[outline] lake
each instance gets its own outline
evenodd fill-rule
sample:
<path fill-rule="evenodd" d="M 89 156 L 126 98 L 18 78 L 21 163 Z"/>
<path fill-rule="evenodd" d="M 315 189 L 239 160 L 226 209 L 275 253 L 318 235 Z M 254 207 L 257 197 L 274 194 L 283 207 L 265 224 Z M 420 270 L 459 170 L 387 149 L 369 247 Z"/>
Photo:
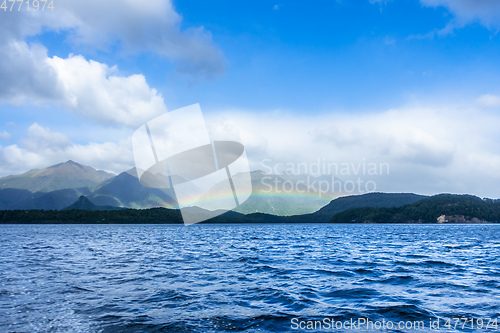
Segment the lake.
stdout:
<path fill-rule="evenodd" d="M 414 331 L 483 332 L 498 331 L 493 326 L 500 316 L 500 225 L 409 225 L 243 224 L 239 225 L 195 225 L 187 227 L 180 225 L 0 225 L 0 332 L 269 332 L 326 331 Z"/>

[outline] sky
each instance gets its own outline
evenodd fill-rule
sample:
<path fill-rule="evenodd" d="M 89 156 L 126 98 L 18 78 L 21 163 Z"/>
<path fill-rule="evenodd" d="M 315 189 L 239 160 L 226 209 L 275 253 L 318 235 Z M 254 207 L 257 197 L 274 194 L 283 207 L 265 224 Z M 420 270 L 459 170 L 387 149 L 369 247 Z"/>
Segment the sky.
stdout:
<path fill-rule="evenodd" d="M 252 170 L 288 172 L 297 165 L 309 165 L 311 174 L 316 164 L 350 165 L 350 173 L 338 177 L 375 182 L 378 191 L 427 193 L 467 193 L 500 199 L 500 0 L 326 0 L 294 1 L 254 0 L 250 1 L 152 0 L 146 4 L 137 1 L 53 0 L 53 10 L 0 9 L 0 164 L 0 177 L 71 160 L 116 174 L 134 167 L 131 135 L 143 123 L 166 112 L 199 102 L 213 140 L 235 140 L 244 144 Z M 358 165 L 390 165 L 389 172 L 377 175 L 355 172 Z"/>

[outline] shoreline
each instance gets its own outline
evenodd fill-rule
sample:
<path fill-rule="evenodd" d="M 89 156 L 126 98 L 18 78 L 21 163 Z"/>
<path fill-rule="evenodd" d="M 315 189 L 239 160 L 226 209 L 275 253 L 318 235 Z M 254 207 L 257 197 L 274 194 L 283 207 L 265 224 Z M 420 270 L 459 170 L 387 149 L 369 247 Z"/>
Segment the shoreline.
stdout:
<path fill-rule="evenodd" d="M 296 225 L 300 224 L 307 225 L 323 225 L 327 224 L 332 225 L 500 225 L 500 222 L 483 222 L 477 223 L 473 222 L 455 223 L 417 222 L 334 222 L 336 223 L 328 222 L 274 222 L 239 221 L 235 222 L 200 222 L 186 226 L 197 225 L 244 225 L 253 224 L 262 225 L 266 224 L 271 225 Z M 119 222 L 115 221 L 109 222 L 98 222 L 80 221 L 76 222 L 68 221 L 21 221 L 19 222 L 0 222 L 0 225 L 184 225 L 184 223 L 175 223 L 161 222 L 163 221 L 142 223 L 138 222 Z"/>

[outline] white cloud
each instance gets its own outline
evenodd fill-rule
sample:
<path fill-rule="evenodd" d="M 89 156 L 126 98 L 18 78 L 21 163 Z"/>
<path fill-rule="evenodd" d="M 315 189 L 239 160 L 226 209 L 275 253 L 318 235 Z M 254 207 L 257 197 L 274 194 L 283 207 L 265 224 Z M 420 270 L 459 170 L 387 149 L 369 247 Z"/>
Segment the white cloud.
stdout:
<path fill-rule="evenodd" d="M 176 61 L 179 72 L 196 75 L 209 76 L 218 74 L 224 71 L 224 61 L 222 53 L 214 44 L 211 34 L 201 26 L 181 30 L 182 18 L 175 10 L 170 0 L 153 0 L 149 2 L 113 0 L 104 1 L 92 0 L 83 1 L 73 0 L 64 0 L 55 4 L 56 10 L 40 12 L 24 11 L 12 13 L 0 11 L 0 30 L 2 34 L 0 41 L 14 39 L 19 41 L 28 36 L 33 36 L 48 30 L 57 31 L 64 31 L 70 35 L 69 40 L 77 45 L 81 45 L 93 49 L 106 49 L 112 46 L 120 45 L 123 51 L 129 53 L 153 52 L 169 58 Z"/>
<path fill-rule="evenodd" d="M 7 140 L 9 140 L 11 138 L 11 134 L 9 132 L 5 131 L 0 131 L 0 139 Z"/>
<path fill-rule="evenodd" d="M 22 41 L 10 41 L 5 48 L 0 50 L 0 55 L 5 61 L 0 62 L 0 98 L 16 105 L 21 104 L 27 100 L 33 103 L 51 102 L 62 106 L 68 110 L 86 118 L 105 124 L 121 124 L 129 126 L 136 126 L 166 111 L 166 107 L 162 96 L 154 89 L 150 88 L 143 75 L 120 76 L 116 67 L 110 67 L 104 64 L 91 60 L 87 61 L 84 57 L 71 55 L 65 59 L 55 56 L 51 58 L 47 57 L 47 50 L 41 45 L 37 44 L 30 46 Z"/>
<path fill-rule="evenodd" d="M 103 125 L 114 124 L 135 127 L 167 110 L 162 95 L 149 86 L 143 74 L 122 76 L 117 68 L 72 54 L 66 58 L 48 55 L 48 50 L 41 44 L 27 41 L 29 37 L 37 36 L 47 31 L 64 32 L 70 42 L 89 51 L 119 47 L 119 52 L 131 54 L 149 52 L 169 58 L 175 63 L 179 72 L 200 76 L 211 76 L 224 71 L 223 56 L 212 40 L 211 34 L 202 27 L 181 28 L 182 20 L 169 0 L 154 0 L 147 3 L 114 0 L 106 1 L 89 0 L 84 2 L 68 0 L 55 4 L 57 10 L 41 12 L 0 12 L 0 59 L 0 100 L 16 105 L 50 103 Z M 70 159 L 102 169 L 119 172 L 131 167 L 133 163 L 129 139 L 112 138 L 113 142 L 91 142 L 83 145 L 72 142 L 63 134 L 52 131 L 35 123 L 28 130 L 25 137 L 14 144 L 0 147 L 0 174 L 6 175 L 33 168 L 44 167 Z M 0 138 L 8 138 L 11 134 L 1 131 Z"/>
<path fill-rule="evenodd" d="M 26 42 L 17 40 L 10 40 L 1 45 L 0 52 L 0 57 L 2 60 L 0 63 L 0 98 L 14 104 L 21 104 L 27 97 L 36 102 L 55 100 L 60 99 L 62 95 L 62 90 L 57 78 L 57 74 L 55 70 L 48 61 L 47 51 L 41 44 L 36 44 L 29 46 Z"/>
<path fill-rule="evenodd" d="M 263 169 L 262 160 L 272 159 L 274 163 L 313 163 L 319 160 L 329 163 L 389 163 L 391 175 L 376 179 L 379 191 L 406 191 L 432 194 L 442 192 L 466 192 L 498 198 L 497 184 L 500 180 L 500 146 L 499 141 L 500 115 L 494 115 L 475 109 L 406 107 L 378 113 L 310 116 L 298 116 L 281 112 L 266 113 L 264 117 L 256 116 L 255 112 L 233 111 L 206 118 L 213 139 L 230 139 L 237 140 L 245 145 L 252 169 Z"/>
<path fill-rule="evenodd" d="M 476 100 L 476 101 L 479 106 L 488 107 L 500 107 L 500 97 L 495 95 L 489 94 L 485 94 L 481 96 Z"/>
<path fill-rule="evenodd" d="M 424 6 L 435 7 L 446 7 L 454 16 L 452 20 L 448 23 L 446 27 L 439 31 L 438 34 L 446 34 L 451 33 L 454 29 L 462 27 L 470 23 L 477 22 L 492 30 L 496 30 L 500 28 L 500 1 L 494 0 L 420 0 Z"/>
<path fill-rule="evenodd" d="M 260 118 L 255 112 L 236 110 L 206 115 L 205 119 L 213 140 L 235 140 L 244 144 L 252 169 L 264 169 L 263 164 L 266 159 L 272 159 L 266 165 L 273 163 L 315 163 L 319 160 L 328 163 L 386 163 L 391 167 L 389 176 L 375 177 L 360 174 L 363 181 L 374 180 L 379 191 L 398 191 L 431 194 L 444 192 L 467 193 L 490 197 L 498 197 L 498 189 L 500 162 L 500 115 L 479 108 L 403 107 L 378 113 L 352 114 L 326 114 L 314 116 L 300 116 L 285 112 L 268 112 Z M 129 133 L 124 132 L 112 142 L 91 142 L 87 144 L 75 144 L 64 135 L 34 123 L 28 129 L 25 137 L 16 144 L 0 147 L 0 175 L 16 174 L 32 168 L 42 168 L 71 159 L 93 167 L 117 173 L 131 168 L 134 164 Z"/>
<path fill-rule="evenodd" d="M 47 62 L 52 66 L 62 87 L 63 97 L 62 102 L 67 107 L 82 116 L 105 123 L 116 123 L 131 126 L 136 126 L 162 113 L 167 112 L 163 99 L 156 90 L 149 87 L 143 75 L 133 75 L 126 77 L 113 75 L 117 68 L 110 68 L 106 65 L 91 60 L 87 61 L 81 56 L 71 56 L 66 59 L 54 57 Z"/>
<path fill-rule="evenodd" d="M 488 28 L 497 32 L 500 27 L 500 1 L 496 0 L 420 0 L 420 2 L 423 6 L 430 7 L 445 7 L 451 12 L 453 16 L 444 28 L 434 30 L 425 34 L 413 35 L 409 38 L 432 38 L 436 35 L 444 36 L 450 34 L 455 30 L 463 27 L 468 24 L 476 22 Z M 368 0 L 372 4 L 384 5 L 393 0 Z"/>
<path fill-rule="evenodd" d="M 70 111 L 103 124 L 119 124 L 134 127 L 166 111 L 164 100 L 156 90 L 149 87 L 144 76 L 140 74 L 127 76 L 120 75 L 117 68 L 73 54 L 66 58 L 48 57 L 48 50 L 42 44 L 28 44 L 24 39 L 29 36 L 35 36 L 47 30 L 66 31 L 73 42 L 97 48 L 104 48 L 109 45 L 119 43 L 125 52 L 155 52 L 175 60 L 179 71 L 211 76 L 223 70 L 222 55 L 212 42 L 210 34 L 201 27 L 180 30 L 182 19 L 175 11 L 170 1 L 155 0 L 145 4 L 133 1 L 120 1 L 116 0 L 103 2 L 93 0 L 85 2 L 75 1 L 65 1 L 57 4 L 57 10 L 41 13 L 24 11 L 6 14 L 0 10 L 0 42 L 3 46 L 0 50 L 0 99 L 15 105 L 20 105 L 27 102 L 36 104 L 49 102 L 63 107 Z"/>
<path fill-rule="evenodd" d="M 52 131 L 35 123 L 28 128 L 26 137 L 20 140 L 18 144 L 9 145 L 4 147 L 0 145 L 0 176 L 5 176 L 11 174 L 18 174 L 27 170 L 37 168 L 43 168 L 66 161 L 70 159 L 85 165 L 89 165 L 95 168 L 117 173 L 130 169 L 133 165 L 133 159 L 130 140 L 126 139 L 120 139 L 116 141 L 119 143 L 109 142 L 101 142 L 103 143 L 91 142 L 84 145 L 72 143 L 64 134 Z"/>
<path fill-rule="evenodd" d="M 63 133 L 51 132 L 50 129 L 43 127 L 35 123 L 29 127 L 27 133 L 27 138 L 20 139 L 20 145 L 24 148 L 30 151 L 40 151 L 49 149 L 52 150 L 63 150 L 72 144 Z"/>
<path fill-rule="evenodd" d="M 149 87 L 144 76 L 140 74 L 127 76 L 120 75 L 117 68 L 73 54 L 66 58 L 48 57 L 48 50 L 41 44 L 29 44 L 23 39 L 39 34 L 44 30 L 66 31 L 75 43 L 101 48 L 119 41 L 126 52 L 154 52 L 173 58 L 181 72 L 199 73 L 209 76 L 223 70 L 221 54 L 211 41 L 211 35 L 201 27 L 193 28 L 182 31 L 180 27 L 182 19 L 175 11 L 170 1 L 155 0 L 145 4 L 133 1 L 111 1 L 101 2 L 94 0 L 85 2 L 77 1 L 65 1 L 57 4 L 57 10 L 40 13 L 24 11 L 6 14 L 0 10 L 0 42 L 3 46 L 0 50 L 0 99 L 15 105 L 26 103 L 53 103 L 81 116 L 105 124 L 118 124 L 134 127 L 166 111 L 164 100 L 156 90 Z"/>

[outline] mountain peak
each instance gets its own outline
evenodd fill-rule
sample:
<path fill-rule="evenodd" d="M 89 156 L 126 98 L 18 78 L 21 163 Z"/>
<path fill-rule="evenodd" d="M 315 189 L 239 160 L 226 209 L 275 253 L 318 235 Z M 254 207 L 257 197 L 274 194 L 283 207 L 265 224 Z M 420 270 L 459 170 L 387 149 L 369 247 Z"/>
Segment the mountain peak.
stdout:
<path fill-rule="evenodd" d="M 81 195 L 75 203 L 80 204 L 90 204 L 94 205 L 93 204 L 86 196 L 82 195 Z"/>
<path fill-rule="evenodd" d="M 73 161 L 74 160 L 68 160 L 68 161 L 56 164 L 49 167 L 46 169 L 53 168 L 63 167 L 65 166 L 72 167 L 70 166 L 84 167 L 84 166 L 78 163 Z"/>
<path fill-rule="evenodd" d="M 19 175 L 1 178 L 0 184 L 0 188 L 6 188 L 25 189 L 31 192 L 50 192 L 55 190 L 68 189 L 72 188 L 74 189 L 94 186 L 114 176 L 114 175 L 103 171 L 99 171 L 89 166 L 85 166 L 71 160 L 54 165 L 44 169 L 34 169 Z"/>
<path fill-rule="evenodd" d="M 77 199 L 77 201 L 76 202 L 69 206 L 63 209 L 65 210 L 69 210 L 73 209 L 80 210 L 115 210 L 120 209 L 122 208 L 110 206 L 100 206 L 96 205 L 89 200 L 86 196 L 82 195 Z"/>
<path fill-rule="evenodd" d="M 82 195 L 77 199 L 77 201 L 76 202 L 69 206 L 64 209 L 66 210 L 70 209 L 89 210 L 94 210 L 96 206 L 96 205 L 91 202 L 86 196 Z"/>

